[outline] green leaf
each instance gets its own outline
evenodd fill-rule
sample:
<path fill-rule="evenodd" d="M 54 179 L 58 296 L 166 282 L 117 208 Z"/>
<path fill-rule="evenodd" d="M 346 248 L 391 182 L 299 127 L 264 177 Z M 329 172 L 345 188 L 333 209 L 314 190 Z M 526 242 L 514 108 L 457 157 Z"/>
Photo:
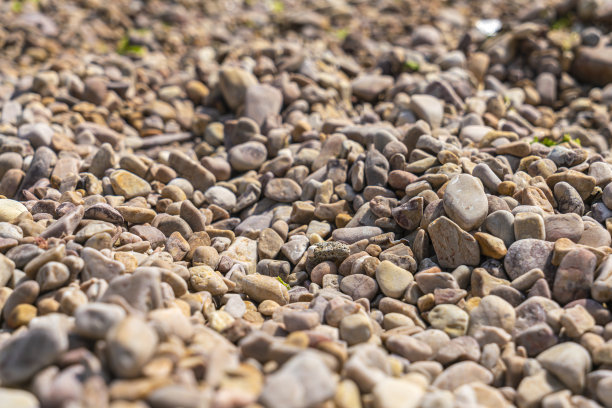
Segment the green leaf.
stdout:
<path fill-rule="evenodd" d="M 420 67 L 420 65 L 415 61 L 406 61 L 404 64 L 405 67 L 413 71 L 419 71 Z"/>
<path fill-rule="evenodd" d="M 146 52 L 145 47 L 138 45 L 131 44 L 128 36 L 126 34 L 118 43 L 117 48 L 117 52 L 122 55 L 132 55 L 143 56 Z"/>
<path fill-rule="evenodd" d="M 571 16 L 569 15 L 565 15 L 556 20 L 551 26 L 552 30 L 560 30 L 569 28 L 571 25 Z"/>
<path fill-rule="evenodd" d="M 290 288 L 290 287 L 287 283 L 286 284 L 280 276 L 279 276 L 275 278 L 289 290 Z"/>
<path fill-rule="evenodd" d="M 335 34 L 336 36 L 339 40 L 343 40 L 348 36 L 349 32 L 350 31 L 346 28 L 340 28 L 342 29 L 338 29 Z"/>
<path fill-rule="evenodd" d="M 279 0 L 273 0 L 271 4 L 271 11 L 276 14 L 282 13 L 284 10 L 284 5 L 283 1 Z"/>
<path fill-rule="evenodd" d="M 23 7 L 23 2 L 20 0 L 15 0 L 11 2 L 11 11 L 15 13 L 19 13 L 22 11 Z"/>

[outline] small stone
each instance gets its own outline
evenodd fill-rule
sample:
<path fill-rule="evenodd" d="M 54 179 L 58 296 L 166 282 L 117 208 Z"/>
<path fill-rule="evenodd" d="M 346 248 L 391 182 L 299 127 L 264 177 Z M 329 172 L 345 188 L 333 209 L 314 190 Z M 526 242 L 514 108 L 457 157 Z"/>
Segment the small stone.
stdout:
<path fill-rule="evenodd" d="M 356 242 L 364 239 L 368 239 L 375 236 L 384 233 L 379 227 L 363 226 L 361 227 L 357 227 L 341 228 L 335 229 L 332 233 L 332 238 L 336 241 L 340 241 L 344 242 L 348 244 L 352 244 Z"/>
<path fill-rule="evenodd" d="M 277 178 L 270 180 L 266 186 L 264 193 L 266 197 L 279 202 L 291 203 L 299 199 L 302 193 L 302 189 L 295 181 L 288 178 Z"/>
<path fill-rule="evenodd" d="M 424 384 L 420 384 L 402 379 L 389 377 L 383 380 L 376 385 L 373 391 L 374 408 L 417 408 L 425 394 Z M 408 394 L 411 397 L 407 398 Z M 423 376 L 424 383 L 425 381 Z"/>
<path fill-rule="evenodd" d="M 234 193 L 227 189 L 223 187 L 217 186 L 213 186 L 207 190 L 204 194 L 206 201 L 210 204 L 214 204 L 228 211 L 232 210 L 236 204 L 236 197 Z"/>
<path fill-rule="evenodd" d="M 257 302 L 262 302 L 266 300 L 270 300 L 274 301 L 280 305 L 284 305 L 288 303 L 289 299 L 289 294 L 287 289 L 280 281 L 275 278 L 257 274 L 244 276 L 240 282 L 240 284 L 244 293 Z"/>
<path fill-rule="evenodd" d="M 346 341 L 350 347 L 351 346 L 360 343 L 367 342 L 371 336 L 373 331 L 372 325 L 369 318 L 364 313 L 356 313 L 347 316 L 342 319 L 339 326 L 340 334 L 340 338 Z"/>
<path fill-rule="evenodd" d="M 502 259 L 506 255 L 507 251 L 506 247 L 503 240 L 492 235 L 486 233 L 480 232 L 474 233 L 474 238 L 479 242 L 480 250 L 482 255 L 490 257 L 494 259 Z"/>
<path fill-rule="evenodd" d="M 115 170 L 110 176 L 111 185 L 115 193 L 123 196 L 127 199 L 129 199 L 140 196 L 147 196 L 151 191 L 151 187 L 148 182 L 129 172 L 124 170 Z"/>
<path fill-rule="evenodd" d="M 516 240 L 532 239 L 541 240 L 545 239 L 546 236 L 544 220 L 539 214 L 527 212 L 521 212 L 516 215 L 514 221 L 514 233 Z"/>
<path fill-rule="evenodd" d="M 555 276 L 552 293 L 555 300 L 562 304 L 568 303 L 576 299 L 580 299 L 588 297 L 590 289 L 593 283 L 596 264 L 597 260 L 595 255 L 586 249 L 578 248 L 569 252 L 562 260 Z"/>
<path fill-rule="evenodd" d="M 477 382 L 485 384 L 489 384 L 493 382 L 493 374 L 485 368 L 474 362 L 468 361 L 456 363 L 445 369 L 441 374 L 437 376 L 432 385 L 441 389 L 450 390 L 454 390 L 462 385 Z"/>
<path fill-rule="evenodd" d="M 215 296 L 223 295 L 228 292 L 228 288 L 220 274 L 214 271 L 209 266 L 196 266 L 189 269 L 191 275 L 189 280 L 192 288 L 196 291 L 206 291 Z"/>
<path fill-rule="evenodd" d="M 229 155 L 229 161 L 233 169 L 237 171 L 245 171 L 257 169 L 265 162 L 268 153 L 265 145 L 259 142 L 252 141 L 237 145 L 231 148 L 228 153 Z"/>
<path fill-rule="evenodd" d="M 42 324 L 39 326 L 31 328 L 19 336 L 15 336 L 5 342 L 0 350 L 0 380 L 4 386 L 15 386 L 25 382 L 31 378 L 41 370 L 54 362 L 62 353 L 68 349 L 68 340 L 67 335 L 61 327 L 55 327 L 50 324 Z"/>
<path fill-rule="evenodd" d="M 134 317 L 128 316 L 109 331 L 106 338 L 107 344 L 107 353 L 111 370 L 117 377 L 124 378 L 131 378 L 140 375 L 142 368 L 149 360 L 153 355 L 158 342 L 158 337 L 155 331 L 141 319 Z"/>
<path fill-rule="evenodd" d="M 465 335 L 467 331 L 469 322 L 469 315 L 463 310 L 457 306 L 449 304 L 442 304 L 435 307 L 429 312 L 427 317 L 429 322 L 432 327 L 443 331 L 452 337 L 456 337 Z"/>
<path fill-rule="evenodd" d="M 75 329 L 80 336 L 93 339 L 104 339 L 108 331 L 124 319 L 126 315 L 125 310 L 119 306 L 110 304 L 100 303 L 91 303 L 78 307 L 74 315 L 75 319 Z"/>
<path fill-rule="evenodd" d="M 273 374 L 268 376 L 260 397 L 261 402 L 267 407 L 274 408 L 305 408 L 319 404 L 333 397 L 336 389 L 336 380 L 327 366 L 314 351 L 304 351 L 291 358 L 277 371 Z M 279 383 L 284 385 L 278 388 Z"/>
<path fill-rule="evenodd" d="M 453 178 L 448 184 L 445 190 L 443 199 L 444 209 L 446 213 L 459 227 L 466 231 L 470 231 L 477 228 L 484 222 L 488 212 L 488 202 L 481 184 L 472 176 L 462 174 Z"/>
<path fill-rule="evenodd" d="M 514 228 L 514 216 L 510 212 L 503 210 L 498 210 L 488 215 L 485 221 L 484 226 L 488 233 L 502 240 L 507 249 L 515 241 Z"/>
<path fill-rule="evenodd" d="M 22 204 L 17 201 L 12 200 L 8 199 L 0 199 L 0 222 L 12 222 L 16 218 L 22 213 L 27 211 L 27 208 Z"/>
<path fill-rule="evenodd" d="M 369 102 L 375 102 L 381 94 L 382 94 L 393 85 L 393 77 L 385 75 L 364 75 L 354 79 L 351 84 L 351 89 L 354 96 Z"/>
<path fill-rule="evenodd" d="M 251 118 L 260 126 L 264 123 L 265 119 L 271 116 L 277 115 L 280 113 L 283 103 L 283 95 L 279 90 L 269 85 L 264 84 L 250 85 L 246 91 L 244 113 L 245 116 Z"/>
<path fill-rule="evenodd" d="M 546 240 L 554 242 L 561 238 L 568 238 L 574 242 L 578 242 L 582 236 L 584 231 L 584 223 L 582 219 L 578 214 L 572 213 L 567 214 L 549 215 L 545 217 L 544 222 L 546 234 Z"/>
<path fill-rule="evenodd" d="M 461 265 L 477 266 L 480 261 L 480 250 L 477 241 L 469 234 L 448 218 L 443 216 L 430 223 L 427 229 L 440 264 L 443 268 L 455 268 Z"/>
<path fill-rule="evenodd" d="M 576 306 L 566 309 L 560 319 L 560 323 L 565 330 L 566 335 L 573 339 L 578 338 L 587 331 L 592 329 L 595 325 L 595 320 L 587 310 L 582 305 L 576 305 Z"/>
<path fill-rule="evenodd" d="M 418 117 L 424 120 L 433 128 L 439 128 L 442 122 L 444 110 L 443 104 L 435 97 L 428 95 L 419 95 L 411 95 L 410 108 L 416 113 Z"/>
<path fill-rule="evenodd" d="M 70 272 L 67 266 L 59 262 L 48 262 L 39 269 L 37 274 L 36 279 L 40 286 L 40 290 L 43 292 L 58 288 L 65 284 L 70 277 Z"/>
<path fill-rule="evenodd" d="M 357 300 L 361 298 L 372 300 L 378 291 L 378 284 L 374 279 L 366 275 L 358 274 L 345 276 L 340 282 L 340 290 L 344 293 L 350 296 L 353 300 Z"/>
<path fill-rule="evenodd" d="M 22 390 L 13 389 L 5 388 L 0 388 L 0 399 L 7 407 L 20 408 L 38 408 L 40 405 L 38 400 L 32 393 Z"/>
<path fill-rule="evenodd" d="M 219 84 L 223 97 L 230 108 L 235 109 L 244 103 L 245 96 L 248 88 L 253 85 L 257 85 L 257 79 L 249 72 L 237 67 L 223 67 L 219 72 Z"/>
<path fill-rule="evenodd" d="M 480 302 L 479 305 L 470 311 L 470 334 L 473 334 L 480 326 L 492 326 L 504 329 L 506 332 L 511 333 L 514 327 L 516 319 L 515 311 L 511 304 L 497 296 L 489 295 L 483 297 Z"/>
<path fill-rule="evenodd" d="M 54 132 L 52 128 L 48 124 L 44 123 L 36 123 L 32 124 L 26 124 L 19 127 L 18 137 L 28 140 L 33 147 L 37 148 L 41 146 L 50 146 L 51 142 Z"/>
<path fill-rule="evenodd" d="M 574 393 L 581 393 L 585 385 L 587 373 L 591 370 L 591 358 L 587 350 L 579 344 L 571 342 L 566 342 L 551 347 L 540 354 L 536 359 L 543 367 L 560 380 L 568 388 Z"/>
<path fill-rule="evenodd" d="M 554 268 L 551 262 L 554 248 L 554 243 L 535 239 L 525 239 L 514 242 L 508 249 L 508 252 L 504 260 L 505 269 L 511 279 L 515 279 L 533 269 L 537 268 L 543 270 L 548 280 L 553 277 L 554 272 Z"/>
<path fill-rule="evenodd" d="M 376 269 L 376 280 L 382 292 L 387 296 L 394 298 L 400 298 L 408 287 L 414 280 L 413 275 L 408 271 L 395 265 L 389 261 L 385 260 L 378 265 Z"/>

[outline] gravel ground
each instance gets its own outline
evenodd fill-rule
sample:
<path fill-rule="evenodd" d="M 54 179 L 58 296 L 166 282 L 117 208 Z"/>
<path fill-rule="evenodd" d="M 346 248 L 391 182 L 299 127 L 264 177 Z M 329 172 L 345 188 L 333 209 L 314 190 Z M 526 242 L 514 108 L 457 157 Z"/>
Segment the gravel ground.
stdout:
<path fill-rule="evenodd" d="M 449 1 L 385 0 L 103 1 L 7 0 L 0 3 L 0 406 L 14 408 L 417 408 L 571 408 L 612 407 L 612 154 L 612 0 Z"/>

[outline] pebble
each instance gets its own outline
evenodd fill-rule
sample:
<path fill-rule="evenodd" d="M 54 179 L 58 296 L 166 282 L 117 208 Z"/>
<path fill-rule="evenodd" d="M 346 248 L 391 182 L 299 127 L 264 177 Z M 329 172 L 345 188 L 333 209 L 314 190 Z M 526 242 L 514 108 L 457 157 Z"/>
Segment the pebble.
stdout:
<path fill-rule="evenodd" d="M 278 202 L 291 203 L 299 199 L 302 193 L 302 188 L 294 180 L 286 178 L 280 178 L 271 180 L 266 186 L 264 193 L 266 197 Z"/>
<path fill-rule="evenodd" d="M 314 351 L 304 351 L 297 354 L 284 364 L 282 368 L 269 377 L 266 381 L 260 398 L 265 406 L 272 407 L 303 408 L 321 403 L 334 396 L 336 388 L 336 381 L 330 370 L 322 359 Z M 278 383 L 282 382 L 283 386 L 279 388 Z"/>
<path fill-rule="evenodd" d="M 538 355 L 537 360 L 542 366 L 545 369 L 557 378 L 574 393 L 581 393 L 586 383 L 586 375 L 591 369 L 592 364 L 590 355 L 586 349 L 580 345 L 572 342 L 567 342 L 553 346 L 545 351 Z"/>
<path fill-rule="evenodd" d="M 146 181 L 135 175 L 125 170 L 115 170 L 110 176 L 110 181 L 114 192 L 117 194 L 129 199 L 140 196 L 147 196 L 151 191 L 151 186 Z"/>
<path fill-rule="evenodd" d="M 455 268 L 462 265 L 474 266 L 479 264 L 480 260 L 480 251 L 478 243 L 475 238 L 463 230 L 456 224 L 446 217 L 440 217 L 429 225 L 427 229 L 436 254 L 441 266 L 445 268 Z"/>
<path fill-rule="evenodd" d="M 267 151 L 266 146 L 259 142 L 252 141 L 240 144 L 233 147 L 229 150 L 229 161 L 233 169 L 240 171 L 245 171 L 257 169 L 263 164 L 267 157 L 268 152 Z"/>
<path fill-rule="evenodd" d="M 27 208 L 22 204 L 17 201 L 12 200 L 8 199 L 0 199 L 0 222 L 11 222 L 21 214 L 27 211 Z"/>
<path fill-rule="evenodd" d="M 110 367 L 114 374 L 121 378 L 131 378 L 139 375 L 143 367 L 153 355 L 158 342 L 158 337 L 156 333 L 152 328 L 139 318 L 128 316 L 113 327 L 106 335 L 107 347 L 107 354 Z"/>
<path fill-rule="evenodd" d="M 335 2 L 330 5 L 255 1 L 244 4 L 166 2 L 154 8 L 116 2 L 82 2 L 69 9 L 36 2 L 11 2 L 1 14 L 3 47 L 0 119 L 0 306 L 3 322 L 0 350 L 0 405 L 22 406 L 197 407 L 271 406 L 294 407 L 533 407 L 608 406 L 612 403 L 608 367 L 612 362 L 609 304 L 612 300 L 612 186 L 609 140 L 611 98 L 609 36 L 601 27 L 610 14 L 607 2 L 573 2 L 548 8 L 544 17 L 539 3 L 485 5 L 475 2 L 441 5 L 436 2 Z"/>
<path fill-rule="evenodd" d="M 10 386 L 16 386 L 24 382 L 29 380 L 42 369 L 54 363 L 61 353 L 68 349 L 68 339 L 66 334 L 61 327 L 54 327 L 50 324 L 45 324 L 35 328 L 31 328 L 17 337 L 13 338 L 7 343 L 5 343 L 0 351 L 0 379 L 3 385 Z M 37 358 L 32 358 L 33 354 Z"/>
<path fill-rule="evenodd" d="M 459 175 L 451 179 L 445 190 L 443 201 L 445 211 L 449 218 L 465 231 L 470 231 L 477 228 L 484 222 L 488 212 L 488 202 L 481 185 L 475 178 L 468 175 Z"/>
<path fill-rule="evenodd" d="M 428 320 L 432 327 L 443 331 L 451 337 L 456 337 L 465 335 L 468 329 L 469 321 L 469 315 L 465 311 L 454 305 L 448 304 L 442 304 L 434 307 L 428 314 Z"/>

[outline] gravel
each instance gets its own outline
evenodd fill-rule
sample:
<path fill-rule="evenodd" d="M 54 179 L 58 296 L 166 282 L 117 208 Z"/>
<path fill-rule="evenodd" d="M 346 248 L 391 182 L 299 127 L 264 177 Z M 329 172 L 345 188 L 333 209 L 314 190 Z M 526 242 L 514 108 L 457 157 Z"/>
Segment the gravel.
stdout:
<path fill-rule="evenodd" d="M 286 408 L 589 407 L 612 406 L 612 155 L 612 42 L 609 1 L 500 2 L 269 0 L 180 2 L 22 0 L 0 4 L 0 403 L 13 407 L 281 407 Z"/>

